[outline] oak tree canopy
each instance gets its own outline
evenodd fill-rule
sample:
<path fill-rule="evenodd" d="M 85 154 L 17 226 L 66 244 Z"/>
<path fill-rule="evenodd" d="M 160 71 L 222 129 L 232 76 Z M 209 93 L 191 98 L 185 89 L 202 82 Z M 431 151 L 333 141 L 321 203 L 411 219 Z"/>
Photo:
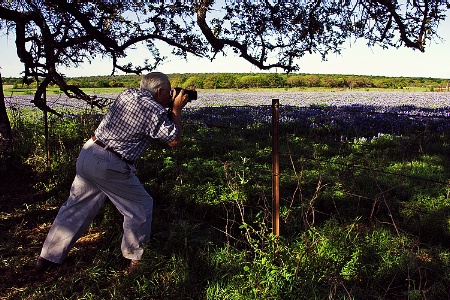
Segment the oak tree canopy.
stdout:
<path fill-rule="evenodd" d="M 24 66 L 23 75 L 24 80 L 39 79 L 39 85 L 34 98 L 34 104 L 48 110 L 42 100 L 43 94 L 49 83 L 57 84 L 66 95 L 87 101 L 99 107 L 102 103 L 93 96 L 89 96 L 76 86 L 68 85 L 64 76 L 60 71 L 61 67 L 76 67 L 82 62 L 91 61 L 99 57 L 112 58 L 111 75 L 118 71 L 137 74 L 156 69 L 160 63 L 166 59 L 168 54 L 159 52 L 158 43 L 164 43 L 171 47 L 173 55 L 186 58 L 188 54 L 213 59 L 218 53 L 238 55 L 262 70 L 278 68 L 290 73 L 299 70 L 301 59 L 306 53 L 318 53 L 325 59 L 329 53 L 340 53 L 343 44 L 350 39 L 366 38 L 368 46 L 377 45 L 384 47 L 407 47 L 423 52 L 431 40 L 439 39 L 437 32 L 440 22 L 444 20 L 450 7 L 450 0 L 310 0 L 259 0 L 221 1 L 221 5 L 211 0 L 175 1 L 98 1 L 2 0 L 0 8 L 0 32 L 14 35 L 17 54 Z M 140 44 L 144 44 L 148 50 L 148 57 L 137 66 L 127 62 L 127 51 Z"/>

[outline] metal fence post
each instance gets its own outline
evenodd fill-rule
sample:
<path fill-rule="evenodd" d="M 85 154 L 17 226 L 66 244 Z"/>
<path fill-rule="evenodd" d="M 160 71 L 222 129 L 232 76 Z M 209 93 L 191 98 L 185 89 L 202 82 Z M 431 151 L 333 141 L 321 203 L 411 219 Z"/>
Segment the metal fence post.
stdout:
<path fill-rule="evenodd" d="M 279 99 L 272 99 L 272 231 L 275 236 L 279 236 Z"/>

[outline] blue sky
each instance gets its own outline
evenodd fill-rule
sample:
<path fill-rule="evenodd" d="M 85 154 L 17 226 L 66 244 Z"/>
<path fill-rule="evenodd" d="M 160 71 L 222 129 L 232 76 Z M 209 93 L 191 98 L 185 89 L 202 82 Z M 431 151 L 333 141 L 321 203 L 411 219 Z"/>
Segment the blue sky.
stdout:
<path fill-rule="evenodd" d="M 334 74 L 372 75 L 383 76 L 426 77 L 450 79 L 450 16 L 446 21 L 441 23 L 438 32 L 443 40 L 430 41 L 424 53 L 407 48 L 393 49 L 384 50 L 379 47 L 368 48 L 365 40 L 349 41 L 344 45 L 341 55 L 330 54 L 327 61 L 322 62 L 320 56 L 314 54 L 305 56 L 299 60 L 301 73 Z M 232 51 L 228 51 L 229 55 L 224 57 L 220 55 L 212 62 L 206 59 L 199 59 L 190 55 L 187 62 L 175 56 L 158 68 L 158 70 L 167 73 L 215 73 L 226 72 L 235 73 L 250 72 L 257 73 L 261 71 L 243 59 L 233 55 Z M 0 71 L 3 77 L 19 77 L 23 67 L 17 56 L 13 37 L 0 36 Z M 110 75 L 112 68 L 111 61 L 98 59 L 90 64 L 85 62 L 80 68 L 63 69 L 59 71 L 70 77 L 98 75 Z M 137 58 L 145 58 L 146 50 L 139 49 L 129 55 L 130 62 Z M 169 54 L 170 50 L 161 46 L 161 52 L 164 56 Z M 283 72 L 274 69 L 269 72 Z"/>

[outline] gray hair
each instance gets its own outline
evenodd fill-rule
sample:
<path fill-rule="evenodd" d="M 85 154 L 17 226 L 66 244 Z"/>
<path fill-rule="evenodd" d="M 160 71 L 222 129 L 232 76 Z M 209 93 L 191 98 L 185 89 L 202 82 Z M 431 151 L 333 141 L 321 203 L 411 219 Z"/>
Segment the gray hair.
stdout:
<path fill-rule="evenodd" d="M 159 72 L 152 72 L 142 76 L 140 84 L 140 88 L 154 92 L 159 88 L 166 88 L 170 83 L 168 76 L 166 74 Z"/>

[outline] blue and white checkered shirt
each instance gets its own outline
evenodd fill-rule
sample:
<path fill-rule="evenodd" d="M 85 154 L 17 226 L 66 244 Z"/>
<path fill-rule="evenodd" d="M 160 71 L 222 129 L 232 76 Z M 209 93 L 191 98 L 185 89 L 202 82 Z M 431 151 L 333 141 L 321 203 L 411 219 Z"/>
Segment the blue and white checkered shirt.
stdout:
<path fill-rule="evenodd" d="M 125 159 L 133 161 L 140 157 L 154 138 L 166 143 L 173 141 L 177 135 L 178 130 L 175 124 L 168 119 L 167 111 L 163 106 L 156 102 L 152 94 L 147 90 L 130 88 L 122 92 L 111 106 L 108 112 L 103 118 L 95 133 L 96 138 L 103 142 L 106 146 L 113 149 L 124 157 Z"/>

